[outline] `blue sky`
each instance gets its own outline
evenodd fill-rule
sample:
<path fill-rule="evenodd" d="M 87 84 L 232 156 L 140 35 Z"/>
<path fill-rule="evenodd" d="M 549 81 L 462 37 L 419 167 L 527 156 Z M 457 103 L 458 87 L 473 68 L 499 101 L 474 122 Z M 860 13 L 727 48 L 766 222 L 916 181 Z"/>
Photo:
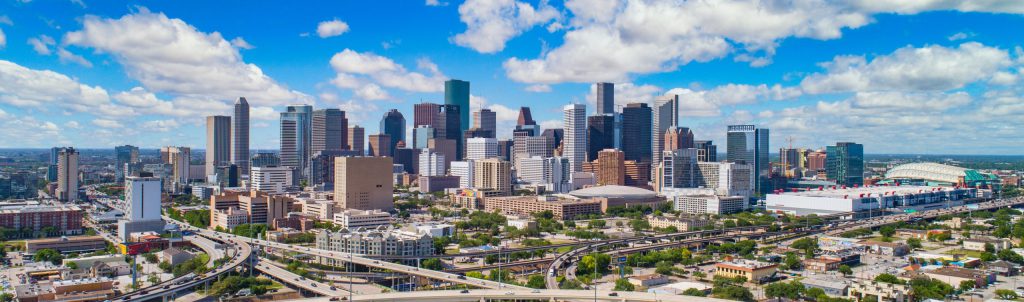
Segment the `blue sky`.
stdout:
<path fill-rule="evenodd" d="M 88 148 L 130 144 L 146 147 L 177 145 L 204 147 L 203 116 L 228 113 L 234 98 L 244 95 L 253 106 L 252 149 L 278 148 L 277 114 L 286 104 L 305 103 L 346 110 L 351 121 L 374 133 L 382 113 L 396 107 L 412 122 L 412 105 L 421 101 L 443 102 L 443 80 L 453 78 L 472 81 L 473 108 L 489 108 L 499 113 L 499 136 L 508 136 L 518 106 L 529 106 L 544 127 L 561 127 L 561 107 L 572 102 L 592 104 L 591 82 L 616 82 L 616 104 L 650 101 L 655 95 L 680 94 L 682 126 L 693 128 L 698 139 L 712 139 L 724 146 L 725 124 L 751 123 L 772 129 L 772 148 L 784 147 L 791 136 L 795 146 L 818 148 L 841 140 L 865 143 L 867 153 L 1019 154 L 1024 141 L 1024 30 L 1024 2 L 992 1 L 977 3 L 931 0 L 901 2 L 800 0 L 792 1 L 651 1 L 580 0 L 554 1 L 474 0 L 466 1 L 333 1 L 293 3 L 265 1 L 5 1 L 0 4 L 0 147 L 43 147 L 69 145 Z"/>

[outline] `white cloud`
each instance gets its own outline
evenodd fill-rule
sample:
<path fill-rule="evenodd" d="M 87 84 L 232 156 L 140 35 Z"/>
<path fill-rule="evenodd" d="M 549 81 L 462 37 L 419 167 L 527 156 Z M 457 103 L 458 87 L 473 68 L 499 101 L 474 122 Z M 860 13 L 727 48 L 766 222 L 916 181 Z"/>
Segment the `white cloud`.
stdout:
<path fill-rule="evenodd" d="M 323 21 L 318 24 L 316 31 L 319 37 L 324 38 L 338 36 L 348 31 L 349 31 L 349 25 L 345 22 L 336 19 L 328 21 Z"/>
<path fill-rule="evenodd" d="M 106 90 L 97 86 L 89 86 L 81 83 L 65 75 L 48 70 L 40 70 L 30 69 L 9 61 L 0 60 L 0 102 L 14 106 L 44 110 L 55 106 L 78 112 L 95 112 L 99 109 L 109 108 L 110 99 Z"/>
<path fill-rule="evenodd" d="M 442 2 L 438 0 L 426 0 L 425 3 L 426 6 L 447 6 L 448 4 L 448 2 Z"/>
<path fill-rule="evenodd" d="M 857 0 L 852 2 L 819 0 L 781 1 L 745 0 L 741 1 L 607 0 L 568 0 L 565 5 L 571 13 L 561 45 L 550 49 L 545 48 L 535 59 L 511 57 L 502 64 L 508 77 L 518 82 L 531 83 L 591 82 L 605 81 L 620 82 L 627 81 L 630 75 L 673 71 L 691 62 L 704 62 L 735 54 L 738 61 L 747 61 L 756 66 L 766 65 L 783 39 L 794 37 L 826 40 L 840 38 L 844 29 L 859 28 L 872 22 L 873 14 L 888 13 L 910 14 L 933 10 L 949 10 L 1006 13 L 1022 13 L 1024 2 L 987 1 L 975 2 L 938 0 L 924 1 L 877 1 Z M 508 24 L 517 21 L 514 15 L 490 14 L 486 24 Z M 505 26 L 500 28 L 518 33 L 529 28 Z M 504 41 L 501 35 L 490 34 L 495 37 L 484 41 Z M 472 47 L 479 51 L 501 49 Z"/>
<path fill-rule="evenodd" d="M 250 110 L 250 117 L 254 120 L 263 120 L 267 121 L 278 120 L 281 114 L 272 107 L 252 107 Z"/>
<path fill-rule="evenodd" d="M 947 38 L 950 41 L 957 41 L 966 39 L 974 36 L 974 34 L 972 33 L 963 32 L 959 32 L 952 35 Z"/>
<path fill-rule="evenodd" d="M 57 48 L 57 54 L 61 63 L 67 63 L 69 62 L 81 65 L 82 66 L 90 68 L 93 66 L 92 63 L 87 60 L 83 57 L 79 55 L 70 52 L 63 48 Z"/>
<path fill-rule="evenodd" d="M 383 88 L 392 88 L 414 92 L 438 92 L 443 91 L 443 83 L 447 78 L 436 65 L 427 59 L 421 59 L 417 61 L 417 67 L 421 72 L 409 71 L 403 66 L 386 57 L 369 52 L 359 53 L 348 48 L 332 56 L 330 63 L 337 74 L 330 82 L 340 88 L 351 89 L 359 99 L 372 100 L 389 99 L 390 95 Z"/>
<path fill-rule="evenodd" d="M 624 106 L 630 103 L 646 103 L 650 104 L 656 94 L 662 91 L 662 88 L 653 85 L 645 84 L 640 85 L 632 83 L 614 83 L 614 90 L 615 106 Z M 593 108 L 596 106 L 596 84 L 589 85 L 588 93 L 585 98 L 589 106 Z"/>
<path fill-rule="evenodd" d="M 0 132 L 0 147 L 10 148 L 14 147 L 18 148 L 31 147 L 44 147 L 53 146 L 55 142 L 64 143 L 68 140 L 62 136 L 62 132 L 58 126 L 52 122 L 46 121 L 40 121 L 31 116 L 20 116 L 22 117 L 6 118 L 0 121 L 0 127 L 6 131 Z"/>
<path fill-rule="evenodd" d="M 231 44 L 235 47 L 241 49 L 245 49 L 247 50 L 255 48 L 255 47 L 241 37 L 237 37 L 231 40 Z"/>
<path fill-rule="evenodd" d="M 81 128 L 80 124 L 76 121 L 69 121 L 64 123 L 64 127 L 66 128 L 75 129 L 81 129 Z"/>
<path fill-rule="evenodd" d="M 92 122 L 93 125 L 104 128 L 123 128 L 124 126 L 119 122 L 114 120 L 106 119 L 94 119 Z"/>
<path fill-rule="evenodd" d="M 152 13 L 142 7 L 139 12 L 113 19 L 90 16 L 84 18 L 82 30 L 67 33 L 64 38 L 66 44 L 94 48 L 97 52 L 110 54 L 126 69 L 129 76 L 139 81 L 149 91 L 172 94 L 193 99 L 207 99 L 219 102 L 230 102 L 239 96 L 260 96 L 250 101 L 256 105 L 280 105 L 308 100 L 308 96 L 296 91 L 289 90 L 266 75 L 258 66 L 244 62 L 237 48 L 233 46 L 217 32 L 205 33 L 179 19 L 172 19 L 161 13 Z"/>
<path fill-rule="evenodd" d="M 32 46 L 33 50 L 38 54 L 43 55 L 50 55 L 52 52 L 49 47 L 55 45 L 56 41 L 52 37 L 45 35 L 41 35 L 37 37 L 28 38 L 27 43 Z"/>
<path fill-rule="evenodd" d="M 803 79 L 800 86 L 808 93 L 819 93 L 874 90 L 896 90 L 941 91 L 960 88 L 969 83 L 990 78 L 998 71 L 1010 66 L 1012 62 L 1007 51 L 973 42 L 967 42 L 955 48 L 939 46 L 928 46 L 920 48 L 903 47 L 888 55 L 878 56 L 869 61 L 865 56 L 837 56 L 833 61 L 821 64 L 828 72 L 813 74 Z"/>
<path fill-rule="evenodd" d="M 171 119 L 167 119 L 163 120 L 157 120 L 147 121 L 142 123 L 142 128 L 151 131 L 163 132 L 167 132 L 176 129 L 181 126 L 177 120 Z"/>
<path fill-rule="evenodd" d="M 14 25 L 12 20 L 6 15 L 0 15 L 0 24 L 13 25 Z"/>
<path fill-rule="evenodd" d="M 4 48 L 6 45 L 6 36 L 3 31 L 4 30 L 0 29 L 0 48 Z"/>
<path fill-rule="evenodd" d="M 468 0 L 459 6 L 460 20 L 467 25 L 466 31 L 456 35 L 452 38 L 456 44 L 473 49 L 482 53 L 494 53 L 503 50 L 507 41 L 529 29 L 535 26 L 546 24 L 561 17 L 557 9 L 547 4 L 547 1 L 542 1 L 535 7 L 528 3 L 511 0 Z"/>
<path fill-rule="evenodd" d="M 544 120 L 546 121 L 542 121 L 538 122 L 538 123 L 542 129 L 562 129 L 564 124 L 562 120 Z"/>
<path fill-rule="evenodd" d="M 550 85 L 542 84 L 533 84 L 535 85 L 530 85 L 524 88 L 527 91 L 532 92 L 536 92 L 540 93 L 544 92 L 548 92 L 552 91 Z"/>

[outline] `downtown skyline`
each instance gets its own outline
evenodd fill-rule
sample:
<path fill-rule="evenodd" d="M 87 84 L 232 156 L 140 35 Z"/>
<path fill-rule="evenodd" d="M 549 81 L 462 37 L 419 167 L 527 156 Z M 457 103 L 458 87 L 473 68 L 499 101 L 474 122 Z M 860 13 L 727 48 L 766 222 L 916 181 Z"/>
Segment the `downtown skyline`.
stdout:
<path fill-rule="evenodd" d="M 344 109 L 350 125 L 358 125 L 375 135 L 383 113 L 396 108 L 410 120 L 414 104 L 422 102 L 444 103 L 444 81 L 452 78 L 471 82 L 471 110 L 486 108 L 495 112 L 499 139 L 509 139 L 520 106 L 529 106 L 541 128 L 561 128 L 562 108 L 569 103 L 587 104 L 586 116 L 596 112 L 595 82 L 615 82 L 615 105 L 641 101 L 652 105 L 655 96 L 679 94 L 679 125 L 692 128 L 697 139 L 725 142 L 726 124 L 753 124 L 772 130 L 771 151 L 786 146 L 786 138 L 794 136 L 794 145 L 818 148 L 841 140 L 864 143 L 866 153 L 1019 154 L 1024 135 L 1024 51 L 1020 47 L 1024 33 L 1004 29 L 1024 26 L 1024 4 L 996 4 L 957 8 L 923 1 L 920 7 L 889 7 L 802 1 L 797 4 L 765 4 L 761 9 L 744 3 L 667 6 L 663 3 L 635 2 L 587 6 L 578 1 L 551 3 L 495 1 L 519 7 L 488 10 L 489 0 L 465 3 L 403 2 L 397 11 L 383 2 L 330 4 L 328 9 L 297 8 L 279 13 L 268 4 L 216 3 L 206 12 L 193 12 L 198 2 L 172 6 L 148 1 L 137 4 L 6 2 L 0 17 L 0 123 L 0 148 L 67 146 L 102 149 L 127 143 L 149 149 L 167 145 L 204 148 L 206 115 L 231 115 L 236 98 L 245 97 L 251 105 L 251 151 L 279 148 L 279 114 L 289 104 L 310 104 L 316 109 Z M 646 28 L 638 14 L 648 9 L 681 21 L 669 30 Z M 729 25 L 717 21 L 755 11 L 754 17 Z M 396 14 L 385 22 L 370 17 L 387 10 Z M 226 18 L 213 12 L 237 10 L 240 17 Z M 604 44 L 616 51 L 582 51 Z M 584 7 L 615 7 L 606 12 Z"/>

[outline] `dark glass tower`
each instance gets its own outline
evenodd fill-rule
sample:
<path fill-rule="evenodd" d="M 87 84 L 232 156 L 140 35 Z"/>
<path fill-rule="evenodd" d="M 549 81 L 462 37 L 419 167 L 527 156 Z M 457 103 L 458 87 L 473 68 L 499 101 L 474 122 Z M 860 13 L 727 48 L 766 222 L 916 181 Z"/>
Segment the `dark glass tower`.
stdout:
<path fill-rule="evenodd" d="M 624 152 L 625 160 L 632 160 L 647 163 L 651 163 L 652 149 L 652 108 L 644 103 L 632 103 L 623 108 L 622 117 L 622 151 Z"/>
<path fill-rule="evenodd" d="M 769 183 L 770 173 L 768 152 L 769 140 L 769 129 L 757 128 L 753 125 L 730 125 L 727 129 L 727 161 L 738 163 L 742 163 L 751 165 L 752 169 L 755 192 L 759 194 L 765 194 L 771 190 Z"/>
<path fill-rule="evenodd" d="M 850 142 L 839 142 L 834 146 L 826 146 L 826 171 L 828 179 L 836 181 L 840 185 L 852 186 L 856 185 L 861 186 L 864 184 L 863 180 L 864 168 L 864 156 L 863 145 Z"/>
<path fill-rule="evenodd" d="M 610 115 L 603 115 L 591 116 L 587 118 L 587 139 L 588 143 L 587 150 L 587 160 L 593 160 L 597 159 L 598 154 L 601 150 L 614 148 L 615 138 L 615 133 L 614 116 Z"/>
<path fill-rule="evenodd" d="M 406 122 L 404 116 L 396 109 L 392 109 L 386 112 L 380 122 L 380 133 L 387 134 L 389 135 L 390 139 L 388 154 L 394 154 L 395 147 L 399 141 L 405 142 L 407 144 L 411 144 L 411 142 L 406 142 L 405 137 L 405 124 Z"/>
<path fill-rule="evenodd" d="M 454 79 L 452 79 L 445 82 L 445 105 L 455 105 L 459 107 L 459 118 L 460 126 L 459 133 L 461 133 L 468 129 L 470 124 L 470 82 Z"/>

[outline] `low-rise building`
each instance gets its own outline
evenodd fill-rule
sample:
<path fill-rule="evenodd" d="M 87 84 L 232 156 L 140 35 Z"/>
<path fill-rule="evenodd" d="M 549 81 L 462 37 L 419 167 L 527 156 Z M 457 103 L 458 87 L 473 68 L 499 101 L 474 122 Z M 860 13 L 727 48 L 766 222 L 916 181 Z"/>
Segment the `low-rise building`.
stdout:
<path fill-rule="evenodd" d="M 52 249 L 62 253 L 70 253 L 74 252 L 78 253 L 102 250 L 106 248 L 106 242 L 102 236 L 73 236 L 71 237 L 48 238 L 29 240 L 25 240 L 26 252 L 32 254 L 42 249 Z"/>
<path fill-rule="evenodd" d="M 1019 265 L 1015 264 L 1011 262 L 1000 260 L 992 261 L 985 264 L 985 269 L 990 272 L 995 273 L 1002 276 L 1015 276 L 1019 274 Z"/>
<path fill-rule="evenodd" d="M 986 251 L 986 246 L 991 245 L 995 252 L 1005 249 L 1013 248 L 1013 243 L 1008 239 L 1002 238 L 980 237 L 976 237 L 972 238 L 967 238 L 963 239 L 962 245 L 965 250 L 982 251 Z"/>
<path fill-rule="evenodd" d="M 911 287 L 908 285 L 904 285 L 864 280 L 858 280 L 849 286 L 847 297 L 859 301 L 867 296 L 876 296 L 878 301 L 895 302 L 907 302 L 911 301 Z"/>
<path fill-rule="evenodd" d="M 976 287 L 984 287 L 996 281 L 996 277 L 995 273 L 952 266 L 945 266 L 929 271 L 925 271 L 924 274 L 929 277 L 946 283 L 957 287 L 962 281 L 971 281 L 975 282 Z"/>
<path fill-rule="evenodd" d="M 940 229 L 927 230 L 905 229 L 898 229 L 895 235 L 902 238 L 914 238 L 918 239 L 925 240 L 930 236 L 933 236 L 941 234 L 950 234 L 950 230 Z"/>
<path fill-rule="evenodd" d="M 635 286 L 644 287 L 649 287 L 669 283 L 670 280 L 666 276 L 659 274 L 648 274 L 642 275 L 632 276 L 628 278 L 628 281 Z"/>
<path fill-rule="evenodd" d="M 332 221 L 337 208 L 335 201 L 325 200 L 306 200 L 302 205 L 302 213 L 322 221 Z"/>
<path fill-rule="evenodd" d="M 452 236 L 455 231 L 454 225 L 448 224 L 417 224 L 412 227 L 417 233 L 422 234 L 428 235 L 432 237 L 445 237 Z"/>
<path fill-rule="evenodd" d="M 700 229 L 710 224 L 707 219 L 691 218 L 684 218 L 664 216 L 655 216 L 651 215 L 647 216 L 647 220 L 652 228 L 663 228 L 674 227 L 679 231 L 690 231 Z"/>
<path fill-rule="evenodd" d="M 813 258 L 811 259 L 806 259 L 802 261 L 804 268 L 809 271 L 816 272 L 821 272 L 834 271 L 838 269 L 841 265 L 840 261 L 836 259 L 818 258 Z"/>
<path fill-rule="evenodd" d="M 159 257 L 160 261 L 165 261 L 173 265 L 177 265 L 185 262 L 195 257 L 190 253 L 174 247 L 169 248 L 165 249 L 159 253 Z"/>
<path fill-rule="evenodd" d="M 846 297 L 849 286 L 849 283 L 846 279 L 832 276 L 823 276 L 813 276 L 801 279 L 800 282 L 807 288 L 818 288 L 824 291 L 826 295 L 837 297 Z"/>
<path fill-rule="evenodd" d="M 292 212 L 281 218 L 277 218 L 272 221 L 272 228 L 276 230 L 286 228 L 294 229 L 302 231 L 307 231 L 313 228 L 315 224 L 314 220 L 302 213 L 298 212 Z"/>
<path fill-rule="evenodd" d="M 343 228 L 353 229 L 358 228 L 374 228 L 378 226 L 387 225 L 391 224 L 391 216 L 389 213 L 378 210 L 365 210 L 349 209 L 334 214 L 334 224 Z"/>
<path fill-rule="evenodd" d="M 83 229 L 82 226 L 84 211 L 79 207 L 72 204 L 66 205 L 62 204 L 54 205 L 29 204 L 14 204 L 0 205 L 0 227 L 13 230 L 30 230 L 37 234 L 43 232 L 45 227 L 54 227 L 53 233 L 48 235 L 74 235 L 81 234 Z"/>
<path fill-rule="evenodd" d="M 248 213 L 236 207 L 231 207 L 220 210 L 213 210 L 211 214 L 213 219 L 213 223 L 210 227 L 215 229 L 219 227 L 229 231 L 241 224 L 245 224 L 249 222 L 249 217 Z"/>
<path fill-rule="evenodd" d="M 550 211 L 554 214 L 554 218 L 560 220 L 570 220 L 582 215 L 601 214 L 601 203 L 597 201 L 571 198 L 565 198 L 549 195 L 547 196 L 523 196 L 493 197 L 485 199 L 484 210 L 488 212 L 498 211 L 503 214 L 522 215 L 528 216 L 532 214 L 546 211 Z"/>
<path fill-rule="evenodd" d="M 869 241 L 871 240 L 860 243 L 868 250 L 866 251 L 876 254 L 883 255 L 900 257 L 906 255 L 911 250 L 907 244 L 898 242 Z"/>
<path fill-rule="evenodd" d="M 70 269 L 69 274 L 63 277 L 67 279 L 92 278 L 103 277 L 113 277 L 130 274 L 131 269 L 131 265 L 126 262 L 124 255 L 117 254 L 111 255 L 101 255 L 68 259 L 64 259 L 62 263 L 65 267 L 74 267 L 74 269 Z"/>
<path fill-rule="evenodd" d="M 433 240 L 431 236 L 412 232 L 398 230 L 388 227 L 380 227 L 373 229 L 343 229 L 337 232 L 323 231 L 316 235 L 316 248 L 326 250 L 367 255 L 425 256 L 434 254 Z M 332 265 L 341 264 L 338 260 L 321 257 L 318 261 L 322 264 Z"/>
<path fill-rule="evenodd" d="M 529 218 L 517 217 L 515 218 L 511 218 L 507 219 L 507 226 L 516 228 L 520 230 L 532 230 L 537 228 L 538 226 L 536 221 Z"/>
<path fill-rule="evenodd" d="M 114 296 L 113 280 L 106 278 L 86 278 L 81 279 L 50 281 L 45 281 L 37 283 L 15 286 L 15 296 L 19 301 L 26 302 L 57 301 L 79 301 L 83 302 L 92 301 L 104 301 Z"/>
<path fill-rule="evenodd" d="M 743 259 L 716 263 L 714 275 L 728 278 L 743 277 L 750 282 L 759 282 L 775 274 L 777 270 L 778 265 L 770 263 Z"/>

